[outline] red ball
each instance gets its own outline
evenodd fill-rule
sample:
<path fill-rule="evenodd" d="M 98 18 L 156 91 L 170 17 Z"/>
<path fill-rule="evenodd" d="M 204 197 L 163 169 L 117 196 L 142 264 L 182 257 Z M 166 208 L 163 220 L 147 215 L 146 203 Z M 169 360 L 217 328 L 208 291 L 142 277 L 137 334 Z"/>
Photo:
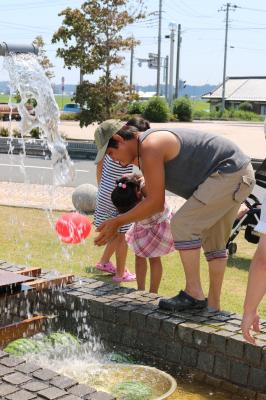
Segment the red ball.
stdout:
<path fill-rule="evenodd" d="M 87 217 L 81 214 L 76 212 L 70 213 L 65 213 L 58 219 L 56 223 L 55 228 L 61 241 L 65 243 L 72 244 L 80 243 L 82 239 L 85 239 L 89 234 L 91 230 L 91 223 Z"/>

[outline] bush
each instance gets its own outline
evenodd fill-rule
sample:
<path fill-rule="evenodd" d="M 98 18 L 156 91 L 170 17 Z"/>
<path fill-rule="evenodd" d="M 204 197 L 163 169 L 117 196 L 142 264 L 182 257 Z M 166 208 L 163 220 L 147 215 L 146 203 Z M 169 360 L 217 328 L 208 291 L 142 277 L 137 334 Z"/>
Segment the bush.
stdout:
<path fill-rule="evenodd" d="M 247 102 L 244 102 L 240 104 L 238 109 L 242 111 L 253 112 L 253 105 L 251 103 Z"/>
<path fill-rule="evenodd" d="M 35 139 L 39 139 L 41 135 L 39 128 L 33 128 L 30 132 L 30 136 Z"/>
<path fill-rule="evenodd" d="M 128 105 L 128 113 L 131 114 L 140 114 L 140 115 L 144 114 L 147 104 L 147 102 L 145 101 L 134 101 Z"/>
<path fill-rule="evenodd" d="M 160 97 L 153 97 L 148 101 L 143 115 L 148 121 L 153 122 L 167 122 L 169 118 L 170 112 L 169 107 L 165 99 Z"/>
<path fill-rule="evenodd" d="M 0 129 L 0 136 L 3 137 L 8 137 L 10 134 L 8 128 L 2 127 Z"/>
<path fill-rule="evenodd" d="M 19 130 L 15 129 L 13 129 L 13 134 L 12 132 L 13 137 L 17 138 L 21 138 L 21 132 Z"/>
<path fill-rule="evenodd" d="M 232 109 L 226 109 L 223 113 L 220 111 L 212 111 L 209 113 L 207 113 L 203 111 L 197 111 L 193 113 L 193 118 L 196 119 L 219 120 L 233 120 L 254 121 L 263 121 L 264 117 L 253 112 L 244 111 L 240 110 Z"/>
<path fill-rule="evenodd" d="M 179 121 L 188 122 L 190 122 L 192 119 L 192 105 L 190 99 L 187 97 L 181 97 L 177 99 L 176 98 L 173 102 L 172 109 L 173 114 L 177 117 Z"/>

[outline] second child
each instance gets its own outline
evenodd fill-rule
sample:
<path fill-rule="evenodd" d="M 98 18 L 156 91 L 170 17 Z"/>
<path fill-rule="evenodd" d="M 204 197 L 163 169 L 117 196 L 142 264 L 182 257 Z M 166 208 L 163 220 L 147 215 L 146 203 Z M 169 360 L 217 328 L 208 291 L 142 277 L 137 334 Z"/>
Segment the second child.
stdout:
<path fill-rule="evenodd" d="M 162 276 L 162 267 L 161 256 L 168 254 L 175 251 L 173 240 L 170 228 L 171 211 L 166 203 L 162 212 L 156 214 L 151 217 L 141 221 L 133 223 L 126 234 L 126 241 L 135 253 L 135 268 L 138 290 L 145 290 L 145 285 L 147 270 L 146 258 L 149 258 L 150 270 L 150 287 L 149 291 L 153 293 L 158 293 L 158 291 Z M 125 213 L 138 204 L 143 198 L 143 194 L 141 190 L 140 183 L 135 177 L 123 177 L 117 181 L 116 186 L 111 195 L 112 201 L 119 213 Z"/>

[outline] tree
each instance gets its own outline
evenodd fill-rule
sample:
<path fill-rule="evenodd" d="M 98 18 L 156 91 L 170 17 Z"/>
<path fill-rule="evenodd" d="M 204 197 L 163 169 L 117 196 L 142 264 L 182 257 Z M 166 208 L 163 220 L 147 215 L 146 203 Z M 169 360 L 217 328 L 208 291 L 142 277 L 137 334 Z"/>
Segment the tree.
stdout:
<path fill-rule="evenodd" d="M 136 46 L 139 43 L 131 37 L 122 37 L 122 30 L 127 26 L 144 17 L 144 14 L 141 9 L 142 5 L 142 0 L 136 0 L 137 9 L 130 9 L 129 5 L 127 0 L 90 0 L 84 2 L 79 9 L 66 8 L 58 15 L 65 16 L 62 25 L 53 36 L 52 43 L 62 41 L 65 47 L 57 49 L 57 55 L 63 59 L 65 64 L 68 68 L 75 67 L 80 68 L 81 74 L 93 74 L 96 70 L 101 70 L 101 76 L 95 84 L 85 80 L 78 86 L 75 97 L 75 101 L 79 103 L 82 109 L 80 122 L 81 126 L 90 124 L 91 122 L 104 120 L 110 118 L 114 107 L 120 102 L 129 99 L 129 87 L 124 76 L 112 76 L 112 68 L 122 64 L 124 57 L 120 52 L 129 50 L 132 46 Z"/>
<path fill-rule="evenodd" d="M 50 79 L 54 77 L 54 73 L 52 70 L 52 69 L 54 66 L 49 59 L 46 54 L 46 50 L 44 48 L 45 44 L 43 40 L 42 36 L 37 36 L 33 41 L 33 45 L 39 48 L 38 56 L 38 60 L 39 62 L 42 66 L 45 71 L 46 76 Z"/>

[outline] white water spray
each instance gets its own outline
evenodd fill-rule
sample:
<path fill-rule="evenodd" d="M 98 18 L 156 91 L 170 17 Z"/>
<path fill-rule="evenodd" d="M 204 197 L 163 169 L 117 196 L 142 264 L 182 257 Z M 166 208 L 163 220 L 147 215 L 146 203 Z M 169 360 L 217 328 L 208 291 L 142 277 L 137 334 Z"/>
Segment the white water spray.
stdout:
<path fill-rule="evenodd" d="M 66 149 L 66 145 L 60 135 L 59 130 L 60 112 L 54 97 L 50 81 L 47 77 L 43 68 L 39 63 L 35 54 L 17 54 L 9 54 L 4 59 L 4 66 L 8 71 L 10 79 L 10 89 L 11 93 L 18 92 L 21 98 L 20 103 L 15 104 L 21 116 L 20 125 L 22 136 L 29 134 L 32 129 L 39 128 L 43 139 L 47 141 L 47 145 L 52 154 L 52 158 L 54 169 L 54 185 L 64 185 L 72 181 L 75 175 L 74 165 L 70 159 Z M 34 108 L 34 115 L 30 114 L 26 106 L 29 100 L 37 102 Z"/>

